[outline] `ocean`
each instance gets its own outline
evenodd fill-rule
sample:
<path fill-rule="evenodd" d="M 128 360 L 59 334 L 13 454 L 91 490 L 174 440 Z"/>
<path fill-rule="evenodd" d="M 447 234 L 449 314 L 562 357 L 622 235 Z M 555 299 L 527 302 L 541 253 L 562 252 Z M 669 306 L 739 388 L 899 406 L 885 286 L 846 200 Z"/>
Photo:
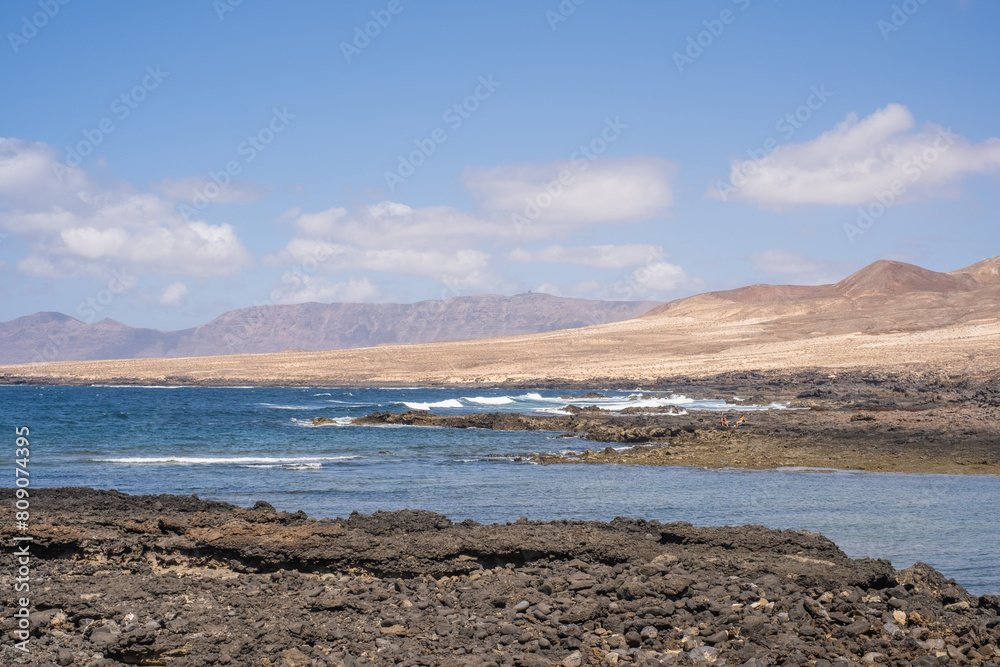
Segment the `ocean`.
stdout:
<path fill-rule="evenodd" d="M 512 432 L 396 426 L 352 426 L 349 418 L 384 410 L 428 409 L 441 414 L 499 411 L 558 414 L 569 401 L 559 396 L 584 392 L 551 390 L 132 387 L 44 387 L 4 386 L 0 388 L 0 421 L 9 438 L 9 474 L 2 486 L 13 488 L 15 427 L 31 428 L 31 487 L 86 486 L 135 494 L 190 494 L 247 506 L 264 499 L 280 510 L 303 511 L 316 518 L 408 508 L 436 511 L 456 521 L 508 522 L 524 516 L 534 520 L 638 518 L 689 522 L 698 526 L 757 524 L 823 533 L 852 557 L 886 557 L 899 569 L 923 560 L 975 593 L 1000 594 L 1000 527 L 989 507 L 1000 507 L 998 477 L 783 469 L 767 471 L 712 470 L 675 467 L 592 465 L 535 465 L 516 455 L 527 452 L 579 450 L 606 446 L 547 432 Z M 572 401 L 575 405 L 628 406 L 673 406 L 676 411 L 786 409 L 783 405 L 735 407 L 720 400 L 694 400 L 681 396 L 639 396 L 623 391 L 602 391 L 608 398 Z M 337 425 L 313 427 L 312 417 L 336 418 Z"/>

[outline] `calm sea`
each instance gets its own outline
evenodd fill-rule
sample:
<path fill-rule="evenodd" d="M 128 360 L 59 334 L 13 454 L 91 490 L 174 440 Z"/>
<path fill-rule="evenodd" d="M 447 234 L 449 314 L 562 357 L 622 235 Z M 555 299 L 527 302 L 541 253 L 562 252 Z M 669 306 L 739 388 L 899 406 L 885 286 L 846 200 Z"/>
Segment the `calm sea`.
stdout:
<path fill-rule="evenodd" d="M 556 412 L 569 401 L 558 397 L 581 392 L 431 389 L 0 387 L 0 425 L 9 438 L 9 470 L 13 465 L 14 427 L 31 428 L 31 486 L 88 486 L 138 494 L 191 494 L 248 506 L 261 499 L 284 511 L 303 510 L 316 518 L 406 508 L 433 510 L 458 521 L 503 522 L 519 519 L 611 519 L 617 516 L 688 522 L 702 526 L 752 524 L 820 532 L 835 541 L 850 556 L 888 557 L 898 569 L 919 560 L 931 564 L 975 593 L 1000 594 L 1000 524 L 988 507 L 1000 507 L 998 477 L 841 472 L 700 470 L 691 468 L 578 465 L 539 465 L 486 454 L 585 449 L 596 444 L 539 432 L 502 432 L 410 427 L 365 427 L 349 425 L 349 418 L 380 410 L 428 409 L 445 415 L 479 411 Z M 608 398 L 588 401 L 606 406 L 675 405 L 677 410 L 735 410 L 721 401 L 694 401 L 680 396 L 630 397 L 628 392 L 607 391 Z M 339 425 L 313 428 L 309 419 L 320 416 L 339 419 Z M 13 487 L 12 473 L 2 485 Z"/>

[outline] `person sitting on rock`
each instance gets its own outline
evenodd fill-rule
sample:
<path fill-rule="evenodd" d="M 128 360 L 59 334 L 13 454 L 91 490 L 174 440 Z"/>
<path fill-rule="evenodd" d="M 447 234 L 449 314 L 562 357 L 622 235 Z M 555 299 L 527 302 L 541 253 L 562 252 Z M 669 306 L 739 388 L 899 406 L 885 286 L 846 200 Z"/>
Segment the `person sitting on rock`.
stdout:
<path fill-rule="evenodd" d="M 740 425 L 744 424 L 746 420 L 745 416 L 741 416 L 737 423 L 736 422 L 735 427 L 739 427 Z"/>
<path fill-rule="evenodd" d="M 724 427 L 728 427 L 729 425 L 728 421 L 725 415 L 724 414 L 721 418 L 721 425 Z"/>

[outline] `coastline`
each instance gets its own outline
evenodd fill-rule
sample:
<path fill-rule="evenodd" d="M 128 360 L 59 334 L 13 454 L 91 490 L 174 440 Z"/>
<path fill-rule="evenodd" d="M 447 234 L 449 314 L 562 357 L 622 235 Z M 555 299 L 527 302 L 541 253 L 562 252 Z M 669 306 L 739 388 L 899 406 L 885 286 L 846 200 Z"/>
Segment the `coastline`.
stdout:
<path fill-rule="evenodd" d="M 558 387 L 565 397 L 565 415 L 476 414 L 463 416 L 422 412 L 373 414 L 354 419 L 354 424 L 399 424 L 504 430 L 542 430 L 567 435 L 565 454 L 497 449 L 493 455 L 525 458 L 543 464 L 604 464 L 677 466 L 763 470 L 789 467 L 910 473 L 1000 475 L 1000 378 L 988 372 L 953 375 L 924 366 L 916 370 L 861 370 L 803 369 L 717 373 L 713 375 L 662 377 L 643 385 L 622 378 L 593 382 L 572 382 L 560 379 L 486 385 L 440 385 L 484 390 L 488 386 L 520 391 Z M 659 412 L 640 407 L 611 413 L 586 406 L 586 394 L 611 389 L 729 401 L 733 408 L 728 417 L 747 416 L 743 428 L 721 427 L 719 411 L 694 411 L 680 416 L 674 408 Z M 742 406 L 774 404 L 793 408 L 738 412 Z M 323 412 L 301 414 L 322 423 Z M 165 386 L 183 386 L 171 377 Z M 275 381 L 261 386 L 289 386 Z M 329 387 L 302 382 L 300 386 Z"/>
<path fill-rule="evenodd" d="M 564 452 L 495 451 L 497 457 L 516 457 L 544 464 L 597 464 L 675 466 L 761 470 L 788 468 L 828 469 L 879 472 L 1000 475 L 1000 450 L 997 446 L 997 428 L 976 426 L 981 416 L 974 411 L 960 409 L 928 417 L 907 410 L 820 412 L 809 409 L 800 411 L 752 412 L 743 428 L 723 427 L 718 423 L 718 413 L 658 416 L 654 415 L 631 416 L 584 413 L 571 417 L 518 415 L 494 413 L 463 416 L 440 416 L 420 411 L 374 413 L 354 420 L 354 424 L 370 425 L 387 424 L 452 428 L 483 428 L 495 430 L 544 430 L 567 438 Z"/>
<path fill-rule="evenodd" d="M 990 378 L 929 379 L 899 374 L 859 373 L 821 374 L 805 372 L 797 374 L 730 374 L 705 378 L 676 378 L 662 383 L 657 390 L 693 397 L 726 398 L 732 403 L 731 419 L 744 415 L 748 421 L 740 428 L 721 426 L 721 413 L 707 410 L 675 415 L 675 407 L 659 412 L 643 407 L 614 412 L 576 406 L 573 399 L 584 405 L 586 396 L 566 395 L 565 415 L 520 415 L 501 413 L 449 416 L 420 411 L 375 413 L 353 420 L 354 424 L 394 424 L 503 430 L 547 430 L 582 439 L 566 441 L 570 455 L 533 452 L 495 452 L 500 456 L 516 456 L 547 464 L 675 465 L 709 468 L 774 469 L 788 467 L 911 473 L 1000 475 L 1000 381 Z M 791 408 L 739 412 L 741 406 L 783 404 Z M 314 423 L 324 423 L 318 415 Z"/>
<path fill-rule="evenodd" d="M 886 560 L 848 559 L 831 541 L 810 532 L 769 530 L 758 526 L 708 528 L 621 518 L 610 522 L 521 520 L 506 525 L 456 524 L 441 515 L 420 511 L 385 512 L 316 521 L 301 513 L 276 512 L 265 502 L 248 509 L 192 497 L 139 496 L 77 488 L 34 490 L 33 567 L 32 650 L 21 663 L 33 665 L 206 664 L 293 665 L 391 664 L 420 657 L 429 665 L 734 664 L 777 664 L 800 655 L 818 665 L 867 660 L 937 664 L 942 660 L 989 666 L 1000 660 L 1000 596 L 974 596 L 922 563 L 896 572 Z M 7 540 L 13 532 L 12 508 L 0 506 L 0 537 Z M 9 573 L 14 556 L 6 551 L 0 557 Z"/>

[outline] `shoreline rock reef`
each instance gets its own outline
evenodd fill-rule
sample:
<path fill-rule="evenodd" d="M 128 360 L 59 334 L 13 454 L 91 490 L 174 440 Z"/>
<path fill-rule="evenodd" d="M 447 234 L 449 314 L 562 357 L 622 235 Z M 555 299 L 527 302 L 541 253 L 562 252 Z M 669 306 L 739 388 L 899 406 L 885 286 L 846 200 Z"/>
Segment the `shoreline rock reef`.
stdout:
<path fill-rule="evenodd" d="M 817 534 L 752 526 L 713 528 L 621 518 L 609 522 L 520 520 L 502 526 L 452 521 L 437 513 L 407 510 L 316 521 L 302 513 L 283 513 L 260 501 L 250 509 L 188 496 L 136 496 L 81 487 L 33 490 L 31 650 L 25 655 L 4 644 L 3 664 L 50 665 L 217 665 L 529 665 L 813 665 L 820 667 L 879 664 L 928 666 L 955 664 L 991 667 L 1000 663 L 1000 596 L 975 596 L 923 563 L 896 572 L 886 560 L 850 559 L 829 540 Z M 0 540 L 14 537 L 13 508 L 0 506 Z M 11 586 L 15 556 L 5 549 L 0 585 Z M 13 628 L 8 595 L 0 628 L 8 638 Z"/>
<path fill-rule="evenodd" d="M 393 424 L 502 430 L 542 430 L 562 433 L 606 446 L 575 445 L 567 439 L 565 449 L 575 453 L 527 452 L 495 452 L 497 456 L 528 458 L 539 463 L 670 465 L 716 468 L 772 469 L 785 466 L 885 472 L 968 474 L 1000 474 L 1000 379 L 967 377 L 948 379 L 871 372 L 805 373 L 734 373 L 705 378 L 665 378 L 656 384 L 656 395 L 637 390 L 637 396 L 685 395 L 691 398 L 719 398 L 731 401 L 730 421 L 744 415 L 748 422 L 739 428 L 722 426 L 719 412 L 701 410 L 679 415 L 677 407 L 631 408 L 614 412 L 574 404 L 574 398 L 585 406 L 588 392 L 565 396 L 567 415 L 497 413 L 462 415 L 438 415 L 425 411 L 379 412 L 353 419 L 353 425 Z M 792 409 L 739 411 L 745 405 L 788 404 Z M 316 426 L 335 422 L 329 418 L 314 417 Z"/>

